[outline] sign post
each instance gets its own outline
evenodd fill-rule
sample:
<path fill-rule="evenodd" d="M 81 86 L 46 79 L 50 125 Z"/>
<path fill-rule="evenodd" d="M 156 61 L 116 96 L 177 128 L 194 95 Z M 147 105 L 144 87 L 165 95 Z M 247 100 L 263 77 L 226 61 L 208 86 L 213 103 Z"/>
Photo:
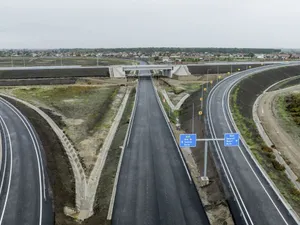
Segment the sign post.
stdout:
<path fill-rule="evenodd" d="M 185 148 L 192 147 L 196 147 L 196 134 L 180 134 L 180 147 Z"/>
<path fill-rule="evenodd" d="M 196 142 L 199 141 L 204 141 L 205 143 L 204 156 L 204 173 L 202 177 L 201 178 L 201 186 L 204 186 L 209 184 L 209 179 L 207 176 L 207 161 L 208 145 L 208 141 L 224 141 L 224 146 L 227 147 L 232 147 L 239 146 L 239 142 L 240 136 L 238 133 L 225 133 L 223 138 L 209 138 L 197 139 L 196 134 L 180 134 L 180 147 L 183 148 L 187 148 L 196 147 Z"/>
<path fill-rule="evenodd" d="M 224 136 L 224 146 L 226 147 L 230 147 L 239 146 L 239 140 L 240 138 L 238 133 L 225 133 Z"/>

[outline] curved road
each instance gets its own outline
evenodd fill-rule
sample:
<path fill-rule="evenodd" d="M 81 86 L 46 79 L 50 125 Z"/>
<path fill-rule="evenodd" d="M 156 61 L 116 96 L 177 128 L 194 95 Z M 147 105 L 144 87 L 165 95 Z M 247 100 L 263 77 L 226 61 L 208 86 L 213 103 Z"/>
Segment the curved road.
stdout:
<path fill-rule="evenodd" d="M 0 225 L 53 225 L 52 197 L 49 196 L 49 188 L 48 179 L 44 165 L 44 158 L 42 146 L 34 130 L 25 117 L 13 106 L 2 98 L 0 98 L 0 127 L 2 143 L 2 154 L 0 180 Z"/>
<path fill-rule="evenodd" d="M 224 147 L 223 142 L 213 142 L 211 146 L 212 152 L 223 170 L 223 177 L 231 196 L 229 200 L 237 224 L 287 225 L 288 224 L 292 225 L 297 224 L 282 202 L 278 197 L 254 162 L 247 150 L 245 145 L 240 141 L 240 147 Z M 208 121 L 208 126 L 210 133 L 213 138 L 222 138 L 225 133 L 236 133 L 235 129 L 232 124 L 232 119 L 230 115 L 228 102 L 230 90 L 234 84 L 236 82 L 252 73 L 278 67 L 279 66 L 267 66 L 264 68 L 258 68 L 242 72 L 227 78 L 220 82 L 210 93 L 208 97 L 208 105 L 207 109 Z"/>
<path fill-rule="evenodd" d="M 128 146 L 125 150 L 118 184 L 116 199 L 112 221 L 114 225 L 192 225 L 209 224 L 208 220 L 194 185 L 190 183 L 176 146 L 162 112 L 156 97 L 152 82 L 150 77 L 141 77 L 146 74 L 142 74 L 139 81 L 138 96 L 136 112 L 134 119 Z"/>

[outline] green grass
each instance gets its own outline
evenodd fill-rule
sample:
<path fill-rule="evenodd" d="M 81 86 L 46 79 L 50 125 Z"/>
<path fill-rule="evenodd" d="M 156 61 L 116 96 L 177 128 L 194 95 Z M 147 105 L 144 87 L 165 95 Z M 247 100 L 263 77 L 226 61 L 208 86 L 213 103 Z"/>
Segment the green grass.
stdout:
<path fill-rule="evenodd" d="M 76 131 L 76 136 L 73 141 L 77 143 L 87 135 L 91 134 L 102 124 L 106 114 L 110 108 L 109 106 L 112 102 L 119 89 L 117 86 L 107 87 L 74 86 L 55 86 L 57 87 L 37 88 L 37 87 L 16 89 L 12 92 L 19 98 L 34 104 L 38 102 L 50 107 L 68 119 L 80 119 L 82 122 Z M 50 116 L 49 112 L 45 112 Z M 65 129 L 68 133 L 69 129 Z"/>
<path fill-rule="evenodd" d="M 241 106 L 237 104 L 238 101 L 239 89 L 238 85 L 233 91 L 231 97 L 231 108 L 233 115 L 235 121 L 238 128 L 257 160 L 263 168 L 268 174 L 282 194 L 298 214 L 300 213 L 300 196 L 299 192 L 294 185 L 289 179 L 286 175 L 284 171 L 284 167 L 274 159 L 274 155 L 271 151 L 270 148 L 266 147 L 264 141 L 260 136 L 255 124 L 252 118 L 247 118 L 242 115 L 242 110 Z"/>
<path fill-rule="evenodd" d="M 163 98 L 164 98 L 160 92 L 159 95 L 159 96 L 162 103 L 165 111 L 168 117 L 172 123 L 176 124 L 176 118 L 179 118 L 180 112 L 180 110 L 174 110 L 173 112 L 171 108 L 166 101 L 164 103 Z"/>
<path fill-rule="evenodd" d="M 184 84 L 182 85 L 184 88 L 188 93 L 192 93 L 198 90 L 202 87 L 203 84 L 197 83 L 187 83 L 189 84 Z"/>

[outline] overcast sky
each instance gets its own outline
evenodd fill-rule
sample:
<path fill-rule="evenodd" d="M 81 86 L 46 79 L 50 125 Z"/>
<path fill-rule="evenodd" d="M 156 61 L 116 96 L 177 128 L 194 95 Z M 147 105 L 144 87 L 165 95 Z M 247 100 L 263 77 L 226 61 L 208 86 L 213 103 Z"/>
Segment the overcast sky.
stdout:
<path fill-rule="evenodd" d="M 80 47 L 85 48 L 134 47 L 245 47 L 300 48 L 300 0 L 151 0 L 110 0 L 106 1 L 102 0 L 10 0 L 6 1 L 0 0 L 0 48 L 67 48 Z"/>

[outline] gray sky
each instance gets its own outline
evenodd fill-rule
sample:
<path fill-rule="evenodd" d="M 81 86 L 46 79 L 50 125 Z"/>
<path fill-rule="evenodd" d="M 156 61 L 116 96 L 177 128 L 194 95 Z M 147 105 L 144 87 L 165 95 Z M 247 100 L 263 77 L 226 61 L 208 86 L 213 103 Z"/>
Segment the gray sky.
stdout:
<path fill-rule="evenodd" d="M 300 0 L 294 0 L 154 0 L 104 0 L 43 0 L 13 0 L 5 1 L 0 0 L 0 48 L 57 48 L 61 47 L 70 48 L 76 47 L 89 48 L 97 47 L 101 48 L 118 47 L 159 47 L 163 46 L 172 47 L 249 47 L 300 48 Z"/>

